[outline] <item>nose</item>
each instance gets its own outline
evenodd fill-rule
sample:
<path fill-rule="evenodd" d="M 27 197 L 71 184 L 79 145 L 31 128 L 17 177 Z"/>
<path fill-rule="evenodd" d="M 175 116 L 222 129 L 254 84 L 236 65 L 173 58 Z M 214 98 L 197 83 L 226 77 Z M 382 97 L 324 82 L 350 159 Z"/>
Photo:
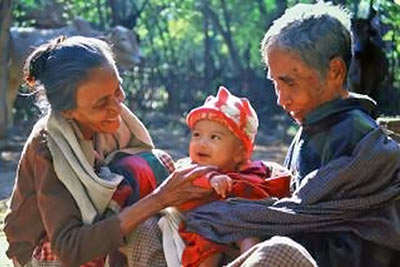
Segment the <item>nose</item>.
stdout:
<path fill-rule="evenodd" d="M 111 102 L 109 106 L 109 112 L 113 113 L 114 114 L 120 114 L 122 109 L 121 103 L 125 100 L 125 95 L 124 91 L 121 90 L 121 92 L 119 95 L 112 97 L 113 98 L 109 101 Z"/>
<path fill-rule="evenodd" d="M 207 138 L 203 137 L 200 137 L 198 141 L 200 146 L 202 147 L 206 147 L 208 143 Z"/>
<path fill-rule="evenodd" d="M 287 90 L 286 90 L 280 86 L 280 88 L 279 89 L 276 85 L 277 104 L 285 109 L 289 106 L 290 106 L 292 102 L 291 97 Z"/>

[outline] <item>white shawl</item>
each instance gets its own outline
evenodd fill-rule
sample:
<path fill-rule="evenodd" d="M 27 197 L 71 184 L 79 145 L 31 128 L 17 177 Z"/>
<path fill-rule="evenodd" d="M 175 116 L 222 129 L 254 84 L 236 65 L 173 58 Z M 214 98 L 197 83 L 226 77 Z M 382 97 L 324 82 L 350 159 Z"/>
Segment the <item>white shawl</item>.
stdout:
<path fill-rule="evenodd" d="M 122 176 L 110 173 L 106 168 L 104 173 L 97 175 L 94 170 L 95 154 L 107 163 L 111 160 L 116 151 L 122 151 L 133 154 L 143 151 L 151 150 L 154 146 L 149 134 L 147 130 L 139 119 L 125 106 L 123 106 L 121 117 L 121 126 L 115 134 L 106 134 L 98 133 L 93 140 L 84 140 L 81 133 L 73 121 L 65 119 L 59 112 L 51 111 L 47 119 L 46 125 L 46 129 L 48 133 L 48 146 L 53 159 L 53 163 L 55 171 L 60 181 L 64 184 L 75 200 L 80 210 L 82 217 L 84 223 L 92 223 L 97 216 L 102 214 L 108 205 L 117 186 L 123 178 Z"/>

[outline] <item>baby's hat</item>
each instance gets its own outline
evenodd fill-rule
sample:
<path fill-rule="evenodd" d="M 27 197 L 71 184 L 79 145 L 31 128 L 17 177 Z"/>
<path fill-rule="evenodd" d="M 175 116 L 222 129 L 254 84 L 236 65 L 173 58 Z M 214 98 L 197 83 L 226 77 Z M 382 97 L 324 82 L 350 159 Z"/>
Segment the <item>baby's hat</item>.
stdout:
<path fill-rule="evenodd" d="M 246 98 L 240 98 L 231 94 L 225 87 L 220 86 L 216 97 L 212 96 L 208 97 L 203 105 L 190 111 L 186 118 L 189 128 L 193 128 L 198 121 L 204 119 L 212 120 L 220 123 L 224 125 L 236 136 L 241 140 L 247 153 L 247 156 L 250 157 L 253 151 L 255 138 L 259 124 L 257 114 Z"/>

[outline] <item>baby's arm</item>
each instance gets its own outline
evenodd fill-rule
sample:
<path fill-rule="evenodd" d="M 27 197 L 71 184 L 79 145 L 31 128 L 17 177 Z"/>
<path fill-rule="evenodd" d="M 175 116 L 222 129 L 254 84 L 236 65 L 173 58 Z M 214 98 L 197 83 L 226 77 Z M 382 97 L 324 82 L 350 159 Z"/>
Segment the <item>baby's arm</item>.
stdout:
<path fill-rule="evenodd" d="M 228 175 L 222 174 L 219 174 L 212 176 L 209 181 L 211 186 L 217 194 L 221 196 L 223 198 L 225 198 L 228 192 L 229 193 L 232 189 L 232 180 Z"/>

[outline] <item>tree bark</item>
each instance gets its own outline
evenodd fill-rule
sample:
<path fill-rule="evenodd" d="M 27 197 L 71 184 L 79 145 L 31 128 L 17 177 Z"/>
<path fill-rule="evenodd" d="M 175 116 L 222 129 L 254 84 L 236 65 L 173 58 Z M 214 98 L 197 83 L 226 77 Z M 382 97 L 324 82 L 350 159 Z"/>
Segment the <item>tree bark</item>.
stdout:
<path fill-rule="evenodd" d="M 0 4 L 0 61 L 0 66 L 7 66 L 0 68 L 0 139 L 5 136 L 8 123 L 8 119 L 7 104 L 6 100 L 7 98 L 8 82 L 9 76 L 8 72 L 9 60 L 9 39 L 10 41 L 9 33 L 9 29 L 11 24 L 12 14 L 12 6 L 13 0 L 2 0 Z"/>

